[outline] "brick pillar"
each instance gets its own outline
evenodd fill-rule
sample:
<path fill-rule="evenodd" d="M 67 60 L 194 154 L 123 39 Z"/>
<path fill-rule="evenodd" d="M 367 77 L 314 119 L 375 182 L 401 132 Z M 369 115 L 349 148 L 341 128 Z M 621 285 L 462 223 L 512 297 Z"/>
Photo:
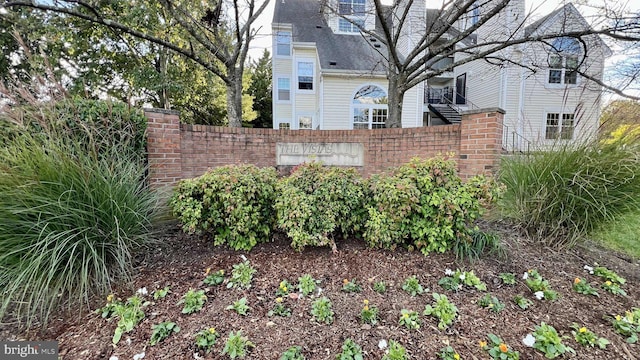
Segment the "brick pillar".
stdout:
<path fill-rule="evenodd" d="M 147 120 L 147 144 L 149 168 L 149 182 L 151 187 L 156 188 L 169 186 L 170 187 L 182 178 L 181 157 L 181 136 L 179 118 L 179 112 L 170 110 L 158 109 L 144 109 Z"/>
<path fill-rule="evenodd" d="M 503 119 L 505 111 L 499 108 L 486 108 L 484 109 L 463 111 L 461 124 L 459 162 L 460 174 L 463 179 L 467 179 L 472 176 L 479 174 L 493 175 L 498 170 L 502 147 Z"/>

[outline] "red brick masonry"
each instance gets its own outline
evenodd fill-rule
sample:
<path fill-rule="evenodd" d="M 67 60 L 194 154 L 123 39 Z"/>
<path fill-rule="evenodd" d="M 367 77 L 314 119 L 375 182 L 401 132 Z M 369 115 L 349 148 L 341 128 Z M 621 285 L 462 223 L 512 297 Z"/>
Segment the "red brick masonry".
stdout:
<path fill-rule="evenodd" d="M 364 147 L 364 167 L 359 169 L 364 176 L 379 173 L 389 168 L 406 162 L 413 157 L 429 158 L 439 154 L 454 153 L 459 163 L 460 174 L 465 178 L 480 173 L 490 174 L 497 170 L 501 151 L 502 127 L 504 111 L 498 108 L 463 111 L 461 124 L 414 128 L 363 130 L 285 130 L 238 128 L 180 124 L 178 112 L 159 109 L 146 109 L 145 114 L 148 119 L 148 147 L 151 185 L 155 187 L 174 184 L 181 179 L 199 176 L 210 168 L 231 164 L 254 164 L 261 167 L 276 166 L 276 143 L 306 142 L 319 143 L 334 143 L 349 142 L 362 143 Z"/>

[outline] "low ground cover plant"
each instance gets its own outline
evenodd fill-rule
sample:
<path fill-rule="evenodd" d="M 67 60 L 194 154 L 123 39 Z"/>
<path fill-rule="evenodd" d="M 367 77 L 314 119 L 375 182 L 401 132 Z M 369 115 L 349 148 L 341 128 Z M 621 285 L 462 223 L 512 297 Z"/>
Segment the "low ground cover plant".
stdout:
<path fill-rule="evenodd" d="M 251 283 L 253 279 L 253 275 L 258 271 L 253 267 L 252 267 L 249 261 L 245 261 L 238 264 L 233 265 L 231 276 L 227 284 L 227 288 L 249 289 L 251 287 Z"/>
<path fill-rule="evenodd" d="M 238 315 L 246 316 L 251 309 L 247 304 L 247 300 L 246 297 L 242 297 L 242 298 L 238 300 L 233 302 L 234 303 L 230 305 L 225 308 L 225 310 L 231 310 L 235 311 Z"/>
<path fill-rule="evenodd" d="M 98 310 L 102 317 L 107 319 L 114 317 L 118 319 L 112 340 L 113 344 L 117 344 L 120 340 L 123 334 L 132 331 L 135 327 L 145 316 L 143 309 L 144 307 L 148 306 L 148 302 L 146 302 L 140 297 L 136 295 L 128 298 L 126 302 L 115 300 L 113 295 L 109 295 L 107 298 L 107 304 L 102 308 Z"/>
<path fill-rule="evenodd" d="M 277 297 L 275 300 L 275 304 L 273 308 L 269 311 L 267 315 L 270 316 L 276 316 L 287 317 L 291 315 L 291 311 L 284 303 L 284 298 L 282 297 Z"/>
<path fill-rule="evenodd" d="M 199 331 L 195 336 L 195 343 L 197 348 L 204 351 L 205 353 L 209 353 L 212 349 L 220 335 L 215 328 L 211 327 L 204 330 Z"/>
<path fill-rule="evenodd" d="M 625 316 L 617 315 L 610 319 L 612 325 L 615 331 L 619 334 L 625 337 L 628 343 L 637 343 L 640 332 L 640 308 L 635 308 L 630 311 L 626 311 Z"/>
<path fill-rule="evenodd" d="M 206 275 L 205 279 L 203 281 L 204 284 L 211 285 L 215 286 L 220 285 L 224 282 L 224 270 L 222 269 L 215 272 L 211 273 L 210 268 L 208 268 L 205 275 Z"/>
<path fill-rule="evenodd" d="M 228 355 L 231 359 L 240 358 L 245 358 L 249 353 L 255 346 L 249 339 L 248 337 L 242 335 L 242 331 L 238 330 L 237 332 L 230 332 L 229 336 L 222 351 L 222 355 Z"/>
<path fill-rule="evenodd" d="M 576 342 L 581 345 L 588 347 L 593 347 L 597 345 L 600 349 L 605 349 L 610 343 L 607 339 L 599 337 L 585 326 L 581 326 L 575 323 L 573 323 L 571 327 L 573 329 L 572 333 Z"/>
<path fill-rule="evenodd" d="M 458 313 L 458 309 L 454 304 L 449 301 L 446 295 L 435 293 L 432 294 L 435 303 L 426 305 L 423 315 L 432 316 L 438 319 L 438 328 L 442 330 L 451 325 L 456 318 Z"/>
<path fill-rule="evenodd" d="M 370 306 L 369 302 L 370 301 L 366 299 L 363 301 L 364 305 L 360 313 L 360 318 L 362 322 L 368 324 L 373 325 L 377 324 L 378 308 L 374 306 Z"/>
<path fill-rule="evenodd" d="M 322 297 L 317 299 L 312 303 L 311 314 L 315 321 L 329 325 L 333 323 L 334 315 L 332 308 L 332 304 L 330 300 L 326 297 Z"/>
<path fill-rule="evenodd" d="M 182 311 L 183 314 L 190 314 L 198 312 L 202 309 L 204 305 L 207 300 L 207 296 L 205 295 L 204 290 L 198 290 L 190 289 L 184 294 L 182 298 L 177 304 L 184 304 Z"/>
<path fill-rule="evenodd" d="M 353 293 L 358 293 L 362 291 L 362 286 L 357 283 L 356 279 L 350 279 L 352 280 L 344 279 L 343 281 L 343 285 L 341 290 L 344 292 Z"/>
<path fill-rule="evenodd" d="M 303 354 L 302 353 L 302 348 L 299 346 L 293 346 L 289 348 L 284 352 L 283 352 L 279 360 L 305 360 L 305 358 Z"/>
<path fill-rule="evenodd" d="M 167 321 L 168 322 L 163 322 L 152 326 L 152 333 L 150 343 L 152 346 L 157 344 L 163 341 L 171 335 L 180 332 L 180 328 L 175 322 Z"/>
<path fill-rule="evenodd" d="M 552 290 L 547 280 L 544 279 L 536 269 L 531 269 L 523 274 L 523 278 L 530 290 L 534 293 L 535 297 L 539 300 L 548 300 L 552 301 L 557 299 L 559 295 L 555 290 Z"/>
<path fill-rule="evenodd" d="M 308 296 L 312 294 L 316 289 L 317 285 L 319 281 L 315 279 L 310 275 L 306 274 L 298 278 L 298 291 L 304 296 Z"/>
<path fill-rule="evenodd" d="M 487 287 L 485 283 L 481 281 L 479 277 L 475 275 L 474 271 L 463 271 L 459 269 L 453 271 L 449 269 L 445 269 L 445 277 L 441 278 L 438 282 L 438 284 L 447 290 L 456 291 L 463 289 L 463 286 L 472 287 L 478 290 L 482 291 L 486 291 Z"/>
<path fill-rule="evenodd" d="M 507 345 L 503 340 L 494 334 L 487 334 L 489 342 L 485 341 L 480 341 L 479 344 L 480 348 L 486 351 L 492 359 L 497 360 L 519 360 L 519 352 L 514 350 Z"/>
<path fill-rule="evenodd" d="M 575 351 L 570 347 L 563 344 L 561 335 L 559 335 L 554 327 L 543 322 L 541 324 L 536 326 L 533 335 L 535 342 L 533 347 L 543 353 L 547 359 L 553 359 L 563 355 L 566 353 L 570 353 L 575 354 Z"/>
<path fill-rule="evenodd" d="M 498 313 L 499 312 L 503 310 L 505 306 L 496 296 L 492 296 L 491 294 L 485 294 L 483 297 L 478 300 L 478 305 L 481 307 L 488 309 L 490 311 Z"/>
<path fill-rule="evenodd" d="M 182 224 L 183 231 L 190 233 L 209 233 L 213 236 L 215 245 L 227 245 L 235 250 L 251 250 L 257 243 L 269 241 L 275 217 L 273 207 L 275 193 L 276 173 L 273 168 L 261 168 L 251 165 L 215 167 L 202 176 L 192 179 L 181 180 L 176 187 L 170 202 L 171 208 Z"/>
<path fill-rule="evenodd" d="M 394 340 L 389 340 L 389 347 L 384 356 L 383 354 L 382 360 L 407 360 L 410 358 L 405 347 L 398 342 Z"/>
<path fill-rule="evenodd" d="M 421 321 L 417 312 L 412 310 L 402 309 L 401 308 L 401 312 L 399 321 L 399 325 L 406 327 L 408 329 L 420 329 Z"/>
<path fill-rule="evenodd" d="M 402 285 L 402 289 L 410 295 L 412 296 L 421 295 L 425 291 L 424 289 L 415 275 L 412 275 L 404 281 Z"/>
<path fill-rule="evenodd" d="M 438 354 L 438 355 L 441 360 L 459 360 L 461 359 L 460 355 L 456 352 L 452 346 L 447 346 L 443 348 L 442 348 Z"/>
<path fill-rule="evenodd" d="M 336 360 L 364 360 L 361 346 L 351 339 L 347 338 L 342 345 L 342 349 L 341 353 L 336 356 Z"/>

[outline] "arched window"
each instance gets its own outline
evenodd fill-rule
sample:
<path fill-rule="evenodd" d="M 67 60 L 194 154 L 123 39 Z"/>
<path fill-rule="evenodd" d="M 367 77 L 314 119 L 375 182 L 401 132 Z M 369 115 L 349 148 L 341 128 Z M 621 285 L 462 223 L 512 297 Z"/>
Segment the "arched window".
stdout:
<path fill-rule="evenodd" d="M 581 44 L 577 39 L 569 37 L 555 38 L 551 45 L 552 49 L 549 58 L 549 69 L 548 84 L 562 84 L 571 85 L 577 83 L 577 71 L 579 64 L 579 59 L 583 52 Z"/>
<path fill-rule="evenodd" d="M 388 101 L 386 92 L 381 88 L 375 85 L 368 85 L 359 89 L 352 100 L 352 115 L 353 129 L 371 129 L 384 128 L 388 113 Z"/>

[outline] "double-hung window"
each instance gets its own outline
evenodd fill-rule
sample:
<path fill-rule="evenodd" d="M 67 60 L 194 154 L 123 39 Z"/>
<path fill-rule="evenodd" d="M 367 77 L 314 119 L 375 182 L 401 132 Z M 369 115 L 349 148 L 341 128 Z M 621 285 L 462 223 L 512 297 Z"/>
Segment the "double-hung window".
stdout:
<path fill-rule="evenodd" d="M 277 31 L 275 37 L 276 45 L 275 43 L 276 48 L 275 52 L 276 56 L 280 56 L 285 57 L 291 56 L 291 43 L 292 33 L 289 31 Z"/>
<path fill-rule="evenodd" d="M 577 72 L 579 65 L 579 58 L 583 52 L 580 43 L 575 38 L 563 37 L 554 40 L 552 46 L 552 52 L 549 57 L 549 71 L 547 80 L 548 84 L 561 85 L 573 85 L 577 84 Z"/>
<path fill-rule="evenodd" d="M 286 102 L 291 100 L 290 89 L 291 89 L 290 84 L 290 78 L 288 77 L 278 77 L 277 80 L 277 96 L 276 100 L 279 101 Z"/>
<path fill-rule="evenodd" d="M 314 90 L 314 63 L 311 61 L 297 61 L 297 78 L 298 90 L 306 91 L 310 91 Z"/>
<path fill-rule="evenodd" d="M 547 113 L 546 118 L 546 122 L 545 139 L 550 140 L 560 139 L 563 140 L 569 140 L 573 139 L 573 137 L 575 126 L 575 115 L 572 113 Z"/>
<path fill-rule="evenodd" d="M 338 13 L 340 17 L 338 21 L 338 31 L 346 33 L 359 33 L 361 29 L 365 24 L 366 0 L 339 0 Z"/>

